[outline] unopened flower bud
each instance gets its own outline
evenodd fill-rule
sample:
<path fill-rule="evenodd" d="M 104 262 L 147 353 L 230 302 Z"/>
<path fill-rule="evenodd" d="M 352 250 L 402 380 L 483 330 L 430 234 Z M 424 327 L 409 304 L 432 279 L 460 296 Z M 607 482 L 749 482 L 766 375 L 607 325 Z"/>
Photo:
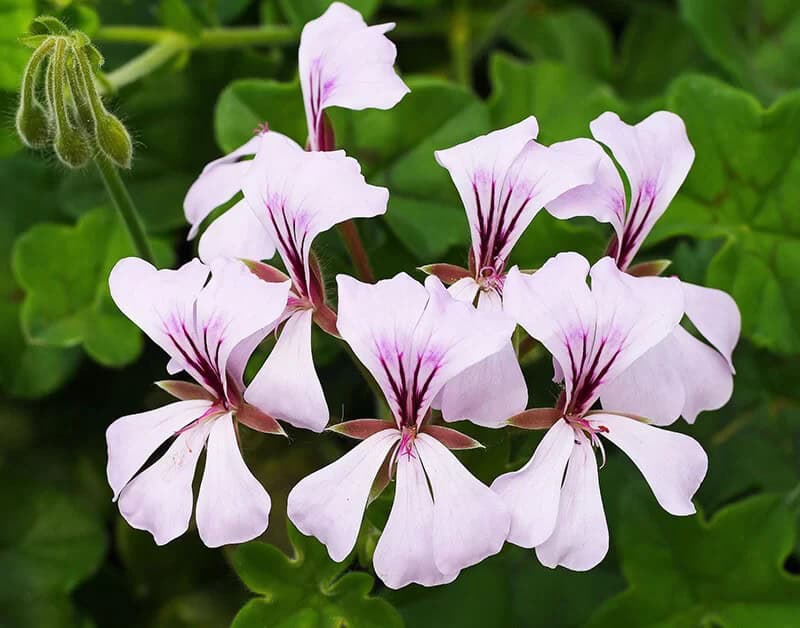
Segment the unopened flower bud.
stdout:
<path fill-rule="evenodd" d="M 47 113 L 40 103 L 35 100 L 22 98 L 16 116 L 16 129 L 19 136 L 25 145 L 31 148 L 42 148 L 46 146 L 50 138 L 50 124 Z"/>
<path fill-rule="evenodd" d="M 132 153 L 132 142 L 129 133 L 119 119 L 112 114 L 106 111 L 105 114 L 97 119 L 96 130 L 96 136 L 98 145 L 102 152 L 106 154 L 117 166 L 124 168 L 129 168 L 131 163 Z"/>
<path fill-rule="evenodd" d="M 59 128 L 54 140 L 53 145 L 56 154 L 60 160 L 67 166 L 71 168 L 80 168 L 86 165 L 92 157 L 92 152 L 88 141 L 85 135 L 79 131 L 67 125 L 66 127 Z"/>

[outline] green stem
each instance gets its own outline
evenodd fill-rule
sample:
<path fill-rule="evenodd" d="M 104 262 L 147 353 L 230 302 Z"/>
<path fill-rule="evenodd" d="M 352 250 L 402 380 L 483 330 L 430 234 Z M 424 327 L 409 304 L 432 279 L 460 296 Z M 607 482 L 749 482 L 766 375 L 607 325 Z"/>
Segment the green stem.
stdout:
<path fill-rule="evenodd" d="M 126 229 L 138 256 L 150 263 L 154 263 L 154 256 L 144 228 L 143 222 L 123 181 L 116 166 L 104 155 L 100 153 L 95 156 L 95 162 L 105 185 L 107 191 Z"/>
<path fill-rule="evenodd" d="M 115 90 L 136 81 L 149 74 L 164 64 L 186 48 L 185 38 L 178 35 L 171 34 L 166 36 L 141 54 L 106 75 L 106 80 Z"/>
<path fill-rule="evenodd" d="M 471 87 L 472 75 L 471 37 L 469 19 L 469 5 L 468 0 L 459 0 L 452 15 L 449 34 L 449 41 L 453 66 L 453 73 L 456 81 L 467 87 Z"/>

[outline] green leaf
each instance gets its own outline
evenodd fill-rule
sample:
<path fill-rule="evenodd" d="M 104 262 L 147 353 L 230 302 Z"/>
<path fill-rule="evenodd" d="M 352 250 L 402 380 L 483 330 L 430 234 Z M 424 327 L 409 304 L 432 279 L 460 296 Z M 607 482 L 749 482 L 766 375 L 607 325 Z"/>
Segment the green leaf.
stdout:
<path fill-rule="evenodd" d="M 302 145 L 305 144 L 307 132 L 301 92 L 299 82 L 285 83 L 269 80 L 247 79 L 232 82 L 220 95 L 215 109 L 215 130 L 218 143 L 227 154 L 250 139 L 259 125 L 267 123 L 270 129 L 288 136 Z"/>
<path fill-rule="evenodd" d="M 66 347 L 82 345 L 90 356 L 103 365 L 119 366 L 132 362 L 142 350 L 142 337 L 136 327 L 121 314 L 111 300 L 107 284 L 108 273 L 119 258 L 133 254 L 133 248 L 126 233 L 115 215 L 103 208 L 84 215 L 75 227 L 44 223 L 35 226 L 16 241 L 13 256 L 13 269 L 17 280 L 26 293 L 21 313 L 23 329 L 32 342 L 43 346 Z M 162 262 L 170 259 L 172 253 L 162 245 L 157 256 Z"/>
<path fill-rule="evenodd" d="M 539 140 L 546 144 L 589 135 L 589 122 L 602 113 L 609 110 L 621 113 L 627 109 L 608 85 L 563 64 L 549 62 L 523 63 L 501 54 L 492 56 L 490 63 L 490 73 L 493 89 L 490 101 L 491 122 L 495 128 L 504 127 L 517 122 L 529 115 L 535 115 L 539 122 Z"/>
<path fill-rule="evenodd" d="M 334 0 L 277 0 L 279 6 L 289 22 L 295 26 L 302 27 L 305 23 L 318 17 L 325 11 Z M 348 0 L 346 4 L 361 13 L 365 19 L 369 19 L 375 12 L 380 4 L 380 0 Z"/>
<path fill-rule="evenodd" d="M 696 152 L 695 163 L 681 192 L 658 223 L 648 242 L 652 244 L 667 237 L 683 234 L 701 238 L 724 238 L 724 244 L 712 260 L 708 270 L 707 284 L 729 291 L 736 300 L 743 315 L 743 333 L 757 344 L 778 352 L 793 353 L 800 351 L 800 215 L 796 210 L 800 200 L 800 154 L 797 149 L 800 138 L 800 91 L 789 94 L 765 111 L 751 95 L 716 80 L 698 76 L 688 76 L 675 81 L 668 98 L 669 108 L 683 117 Z"/>
<path fill-rule="evenodd" d="M 15 91 L 19 89 L 26 64 L 31 51 L 17 41 L 18 37 L 28 32 L 30 24 L 36 15 L 36 2 L 32 0 L 1 0 L 0 5 L 0 90 Z"/>
<path fill-rule="evenodd" d="M 0 523 L 0 617 L 11 620 L 11 626 L 76 626 L 76 616 L 67 595 L 96 571 L 105 555 L 106 543 L 102 522 L 96 515 L 84 509 L 70 497 L 20 477 L 8 468 L 3 468 L 3 477 L 7 479 L 0 490 L 0 509 L 3 513 Z"/>
<path fill-rule="evenodd" d="M 591 12 L 581 8 L 572 8 L 558 11 L 526 11 L 510 20 L 504 34 L 514 46 L 537 61 L 548 61 L 561 62 L 572 68 L 601 79 L 607 79 L 611 77 L 613 56 L 612 38 L 607 26 Z"/>
<path fill-rule="evenodd" d="M 630 588 L 603 605 L 589 623 L 592 628 L 615 627 L 628 625 L 686 627 L 714 625 L 736 628 L 764 627 L 775 628 L 793 625 L 800 613 L 800 579 L 787 573 L 782 566 L 794 545 L 795 517 L 781 496 L 763 495 L 738 502 L 721 510 L 708 522 L 700 515 L 691 518 L 673 517 L 666 514 L 641 492 L 633 491 L 623 505 L 621 512 L 625 513 L 614 535 L 622 557 L 622 567 Z"/>
<path fill-rule="evenodd" d="M 276 628 L 337 628 L 343 626 L 358 628 L 401 628 L 403 624 L 399 614 L 386 600 L 369 596 L 374 580 L 370 575 L 360 572 L 342 574 L 349 563 L 335 563 L 329 559 L 325 547 L 314 539 L 302 535 L 290 525 L 289 536 L 296 555 L 290 559 L 274 546 L 258 542 L 253 542 L 240 546 L 233 555 L 233 566 L 249 590 L 262 596 L 247 603 L 234 619 L 233 628 L 244 628 L 268 626 Z"/>
<path fill-rule="evenodd" d="M 794 0 L 680 0 L 681 11 L 684 19 L 693 29 L 709 56 L 735 80 L 745 87 L 755 92 L 768 101 L 786 90 L 800 85 L 800 5 Z"/>
<path fill-rule="evenodd" d="M 202 30 L 203 25 L 193 12 L 188 4 L 182 0 L 161 0 L 159 7 L 159 16 L 162 23 L 167 27 L 173 30 L 184 34 L 190 37 L 198 37 Z"/>

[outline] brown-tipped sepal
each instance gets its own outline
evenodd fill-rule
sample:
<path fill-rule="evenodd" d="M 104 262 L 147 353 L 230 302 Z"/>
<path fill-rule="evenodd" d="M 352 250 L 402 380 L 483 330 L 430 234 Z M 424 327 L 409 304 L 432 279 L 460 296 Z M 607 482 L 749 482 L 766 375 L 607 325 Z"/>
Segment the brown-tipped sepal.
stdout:
<path fill-rule="evenodd" d="M 447 427 L 435 425 L 427 425 L 422 429 L 422 433 L 425 433 L 433 437 L 449 449 L 454 450 L 465 450 L 485 447 L 478 441 L 456 430 Z"/>
<path fill-rule="evenodd" d="M 174 397 L 180 400 L 205 400 L 214 401 L 214 396 L 201 386 L 194 383 L 177 380 L 164 380 L 155 382 L 157 386 Z"/>
<path fill-rule="evenodd" d="M 287 436 L 279 422 L 271 416 L 263 412 L 254 406 L 244 403 L 237 410 L 235 415 L 238 422 L 253 430 L 263 433 Z"/>
<path fill-rule="evenodd" d="M 337 326 L 337 313 L 325 303 L 316 307 L 313 315 L 313 319 L 316 324 L 327 333 L 337 338 L 340 337 Z"/>
<path fill-rule="evenodd" d="M 556 408 L 534 408 L 522 412 L 509 418 L 506 422 L 508 425 L 522 429 L 531 430 L 537 430 L 548 429 L 562 417 L 563 413 Z"/>
<path fill-rule="evenodd" d="M 388 429 L 396 429 L 396 425 L 391 421 L 380 419 L 358 419 L 344 422 L 328 427 L 326 431 L 331 431 L 359 440 L 363 440 L 381 431 Z"/>
<path fill-rule="evenodd" d="M 245 259 L 240 260 L 247 266 L 250 271 L 260 279 L 269 283 L 282 283 L 289 280 L 289 277 L 275 267 L 259 261 Z"/>
<path fill-rule="evenodd" d="M 466 269 L 456 265 L 444 263 L 435 263 L 419 267 L 419 270 L 429 275 L 435 276 L 441 280 L 446 285 L 451 285 L 464 278 L 472 277 L 470 271 Z"/>
<path fill-rule="evenodd" d="M 628 268 L 627 273 L 633 276 L 639 277 L 660 276 L 671 264 L 671 260 L 665 259 L 661 259 L 659 260 L 654 260 L 637 264 Z"/>

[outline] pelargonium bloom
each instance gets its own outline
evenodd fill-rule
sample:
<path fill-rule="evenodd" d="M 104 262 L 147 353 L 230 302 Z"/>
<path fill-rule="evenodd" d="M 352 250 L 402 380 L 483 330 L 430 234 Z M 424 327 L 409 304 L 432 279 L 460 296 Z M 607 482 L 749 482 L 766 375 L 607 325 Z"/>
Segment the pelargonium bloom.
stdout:
<path fill-rule="evenodd" d="M 388 201 L 388 189 L 367 184 L 357 161 L 346 156 L 343 151 L 307 152 L 283 135 L 266 132 L 244 183 L 245 199 L 264 230 L 275 243 L 293 283 L 286 314 L 286 320 L 275 347 L 247 390 L 245 399 L 277 418 L 299 427 L 321 431 L 328 422 L 329 412 L 323 391 L 314 367 L 311 349 L 311 324 L 314 317 L 335 334 L 334 315 L 325 302 L 325 291 L 318 268 L 312 264 L 311 246 L 315 236 L 352 217 L 371 217 L 385 213 Z"/>
<path fill-rule="evenodd" d="M 648 272 L 647 265 L 630 266 L 647 235 L 672 201 L 691 168 L 694 153 L 681 117 L 661 110 L 635 125 L 627 125 L 615 114 L 606 112 L 590 124 L 593 136 L 608 147 L 627 175 L 631 193 L 631 202 L 627 204 L 624 185 L 615 165 L 607 155 L 603 154 L 595 182 L 568 192 L 548 206 L 550 212 L 562 218 L 588 214 L 600 221 L 611 223 L 615 231 L 608 253 L 613 256 L 619 269 L 636 274 Z M 723 291 L 682 282 L 687 317 L 711 345 L 704 344 L 679 325 L 669 336 L 636 362 L 604 391 L 603 405 L 645 416 L 658 424 L 669 424 L 682 415 L 691 424 L 701 411 L 721 408 L 730 399 L 733 388 L 732 354 L 739 337 L 741 325 L 740 313 L 733 299 Z"/>
<path fill-rule="evenodd" d="M 450 290 L 460 298 L 472 302 L 478 297 L 478 309 L 502 309 L 502 297 L 507 263 L 513 247 L 540 209 L 568 190 L 593 182 L 602 151 L 592 140 L 580 139 L 544 146 L 535 141 L 538 131 L 538 121 L 532 116 L 516 124 L 435 153 L 438 163 L 448 170 L 459 193 L 467 214 L 472 242 L 469 260 L 469 270 L 434 264 L 428 269 L 436 275 L 441 271 L 455 281 Z M 469 419 L 484 426 L 500 427 L 505 419 L 523 409 L 527 402 L 527 389 L 513 348 L 510 342 L 503 350 L 455 378 L 444 387 L 440 404 L 445 420 Z"/>
<path fill-rule="evenodd" d="M 452 581 L 461 570 L 501 550 L 509 528 L 509 513 L 495 493 L 471 475 L 447 448 L 464 448 L 476 443 L 452 429 L 427 424 L 431 402 L 445 382 L 459 372 L 501 349 L 510 338 L 514 323 L 497 313 L 480 311 L 452 297 L 437 278 L 429 276 L 424 287 L 404 273 L 372 285 L 339 275 L 339 332 L 376 379 L 386 397 L 395 420 L 356 420 L 339 425 L 336 430 L 366 439 L 340 459 L 300 481 L 288 497 L 288 515 L 302 533 L 315 536 L 326 545 L 332 560 L 342 561 L 354 547 L 371 488 L 384 463 L 396 468 L 396 492 L 391 512 L 374 554 L 374 570 L 389 587 L 398 588 L 412 582 L 430 586 Z"/>
<path fill-rule="evenodd" d="M 139 258 L 124 258 L 117 263 L 108 278 L 112 296 L 119 309 L 170 355 L 170 372 L 186 371 L 198 384 L 178 381 L 162 382 L 158 384 L 181 400 L 144 413 L 125 416 L 115 421 L 107 430 L 108 457 L 107 476 L 122 515 L 134 528 L 148 530 L 161 546 L 187 531 L 193 504 L 192 480 L 204 444 L 207 450 L 204 472 L 197 499 L 196 518 L 200 538 L 210 547 L 247 541 L 261 534 L 267 527 L 271 498 L 245 465 L 237 441 L 237 423 L 263 432 L 284 433 L 274 419 L 243 401 L 244 386 L 242 377 L 246 363 L 257 343 L 269 332 L 285 308 L 290 283 L 269 283 L 259 280 L 239 261 L 217 260 L 210 269 L 196 259 L 177 270 L 158 270 Z M 142 470 L 150 457 L 173 438 L 163 456 Z"/>
<path fill-rule="evenodd" d="M 314 151 L 335 149 L 332 132 L 324 112 L 327 107 L 336 106 L 356 110 L 370 108 L 389 109 L 398 103 L 409 90 L 393 68 L 396 56 L 396 47 L 384 34 L 394 28 L 393 22 L 369 27 L 359 13 L 345 4 L 334 2 L 320 17 L 307 23 L 302 31 L 298 53 L 298 66 L 308 127 L 308 149 Z M 228 155 L 209 163 L 187 193 L 184 203 L 185 216 L 192 226 L 188 238 L 194 238 L 201 224 L 215 208 L 230 200 L 240 191 L 252 157 L 257 152 L 262 132 Z M 274 253 L 274 245 L 248 211 L 245 202 L 239 202 L 208 227 L 199 244 L 200 257 L 205 261 L 221 255 L 260 260 L 270 258 Z M 229 236 L 234 232 L 239 235 L 233 242 Z"/>
<path fill-rule="evenodd" d="M 505 309 L 551 352 L 565 382 L 565 391 L 555 411 L 531 410 L 511 420 L 522 427 L 530 417 L 539 420 L 549 414 L 550 427 L 528 463 L 520 470 L 500 476 L 491 486 L 510 507 L 512 518 L 508 541 L 524 547 L 535 547 L 539 560 L 548 567 L 561 565 L 574 570 L 588 570 L 603 560 L 608 548 L 608 533 L 600 491 L 594 446 L 604 454 L 601 438 L 608 439 L 623 450 L 643 474 L 660 505 L 672 515 L 694 514 L 692 499 L 707 471 L 707 456 L 699 444 L 688 436 L 649 425 L 646 420 L 616 413 L 615 407 L 593 412 L 592 407 L 610 383 L 634 362 L 671 333 L 682 318 L 684 300 L 679 280 L 673 278 L 633 277 L 620 271 L 609 256 L 602 259 L 590 269 L 587 260 L 575 253 L 561 253 L 531 276 L 512 269 L 505 285 Z M 586 283 L 587 274 L 591 275 L 591 291 Z"/>

